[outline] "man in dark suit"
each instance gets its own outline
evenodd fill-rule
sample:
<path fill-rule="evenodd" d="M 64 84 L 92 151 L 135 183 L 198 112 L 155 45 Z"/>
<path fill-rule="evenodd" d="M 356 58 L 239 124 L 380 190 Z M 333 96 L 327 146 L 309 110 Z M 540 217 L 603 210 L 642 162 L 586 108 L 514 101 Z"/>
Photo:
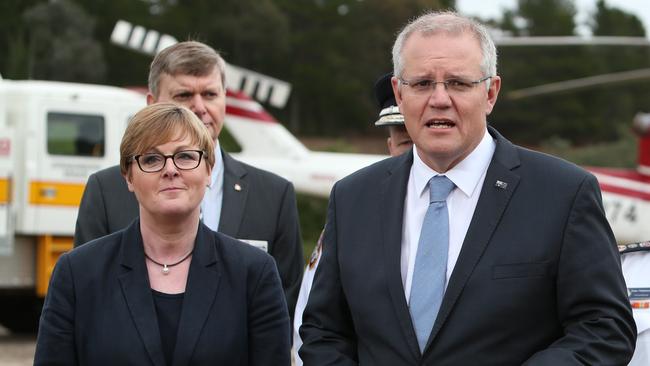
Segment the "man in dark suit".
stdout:
<path fill-rule="evenodd" d="M 604 216 L 598 183 L 592 175 L 570 163 L 513 145 L 485 122 L 496 101 L 501 82 L 496 72 L 496 49 L 484 26 L 454 13 L 428 13 L 404 27 L 393 47 L 394 76 L 393 90 L 415 148 L 412 152 L 377 163 L 339 181 L 332 190 L 321 258 L 300 330 L 304 344 L 299 351 L 305 365 L 500 365 L 625 365 L 633 353 L 635 338 L 635 328 L 612 232 Z"/>
<path fill-rule="evenodd" d="M 162 51 L 154 58 L 150 70 L 147 103 L 166 102 L 175 102 L 192 110 L 209 130 L 216 144 L 216 160 L 211 183 L 202 204 L 203 221 L 210 228 L 262 248 L 275 258 L 288 305 L 291 315 L 295 306 L 303 268 L 302 244 L 293 185 L 281 177 L 235 160 L 219 147 L 218 137 L 223 126 L 226 99 L 225 78 L 225 63 L 219 54 L 207 45 L 197 42 L 181 42 Z M 79 209 L 74 240 L 75 247 L 124 228 L 138 216 L 138 204 L 133 193 L 129 192 L 124 179 L 120 174 L 119 165 L 92 174 L 88 180 Z"/>

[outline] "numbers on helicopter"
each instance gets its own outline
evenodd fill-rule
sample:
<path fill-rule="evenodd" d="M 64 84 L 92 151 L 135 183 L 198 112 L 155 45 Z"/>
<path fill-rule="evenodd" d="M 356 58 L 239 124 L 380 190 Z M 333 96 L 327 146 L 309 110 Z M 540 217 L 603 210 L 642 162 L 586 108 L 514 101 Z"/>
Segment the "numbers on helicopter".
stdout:
<path fill-rule="evenodd" d="M 633 202 L 624 202 L 616 200 L 605 200 L 603 202 L 606 215 L 610 223 L 621 221 L 632 223 L 636 223 L 638 215 L 637 212 L 637 205 Z"/>

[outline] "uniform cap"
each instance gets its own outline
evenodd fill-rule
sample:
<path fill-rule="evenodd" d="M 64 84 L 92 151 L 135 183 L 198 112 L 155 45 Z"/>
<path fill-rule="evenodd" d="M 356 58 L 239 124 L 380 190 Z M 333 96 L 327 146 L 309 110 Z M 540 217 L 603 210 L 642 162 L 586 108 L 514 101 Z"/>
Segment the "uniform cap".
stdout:
<path fill-rule="evenodd" d="M 375 122 L 375 126 L 404 125 L 404 119 L 397 105 L 393 92 L 391 83 L 392 73 L 387 73 L 377 80 L 374 87 L 375 96 L 380 109 L 379 115 L 379 119 Z"/>

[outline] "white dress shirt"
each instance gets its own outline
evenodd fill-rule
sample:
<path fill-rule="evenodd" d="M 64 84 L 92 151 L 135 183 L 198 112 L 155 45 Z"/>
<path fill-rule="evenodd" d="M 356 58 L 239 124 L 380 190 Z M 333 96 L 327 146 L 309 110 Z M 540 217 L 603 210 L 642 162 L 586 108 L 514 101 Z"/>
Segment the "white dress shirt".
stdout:
<path fill-rule="evenodd" d="M 445 289 L 458 258 L 462 245 L 475 210 L 486 173 L 494 152 L 496 144 L 486 129 L 483 138 L 477 147 L 463 160 L 444 174 L 457 186 L 451 193 L 446 200 L 449 216 L 449 245 Z M 407 302 L 409 301 L 414 268 L 422 224 L 429 205 L 429 193 L 428 182 L 433 176 L 441 174 L 431 169 L 420 158 L 415 144 L 413 150 L 413 163 L 410 172 L 404 206 L 401 251 L 401 276 Z"/>
<path fill-rule="evenodd" d="M 223 163 L 223 159 L 218 139 L 215 144 L 215 163 L 212 170 L 210 186 L 206 190 L 204 197 L 201 203 L 202 220 L 208 227 L 214 231 L 218 231 L 221 210 L 223 198 L 224 168 Z"/>

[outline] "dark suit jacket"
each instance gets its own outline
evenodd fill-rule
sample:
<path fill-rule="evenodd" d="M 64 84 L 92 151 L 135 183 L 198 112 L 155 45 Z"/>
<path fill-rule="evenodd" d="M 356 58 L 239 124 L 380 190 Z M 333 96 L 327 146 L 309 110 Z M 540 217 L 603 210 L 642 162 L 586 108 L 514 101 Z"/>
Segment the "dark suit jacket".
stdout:
<path fill-rule="evenodd" d="M 148 278 L 139 224 L 137 220 L 126 229 L 91 242 L 62 256 L 55 267 L 41 317 L 34 365 L 165 365 L 155 309 Z M 278 275 L 272 258 L 258 249 L 211 230 L 200 223 L 188 276 L 172 366 L 189 365 L 290 365 L 290 328 L 288 314 Z"/>
<path fill-rule="evenodd" d="M 291 183 L 278 176 L 235 160 L 226 153 L 222 152 L 224 163 L 224 178 L 223 201 L 218 231 L 238 239 L 267 241 L 269 254 L 276 260 L 290 312 L 293 313 L 298 294 L 304 262 L 294 189 Z M 126 227 L 139 215 L 139 206 L 134 194 L 128 191 L 127 185 L 120 172 L 119 165 L 93 173 L 88 180 L 79 209 L 73 245 L 78 246 Z M 234 187 L 236 183 L 242 188 L 238 191 Z"/>
<path fill-rule="evenodd" d="M 613 236 L 604 214 L 597 181 L 591 174 L 565 161 L 515 146 L 490 128 L 497 145 L 468 231 L 447 288 L 427 346 L 421 356 L 405 298 L 400 269 L 400 258 L 404 202 L 413 153 L 385 160 L 341 180 L 332 190 L 321 259 L 300 331 L 304 344 L 299 351 L 305 365 L 437 365 L 625 365 L 634 350 L 635 328 Z"/>

